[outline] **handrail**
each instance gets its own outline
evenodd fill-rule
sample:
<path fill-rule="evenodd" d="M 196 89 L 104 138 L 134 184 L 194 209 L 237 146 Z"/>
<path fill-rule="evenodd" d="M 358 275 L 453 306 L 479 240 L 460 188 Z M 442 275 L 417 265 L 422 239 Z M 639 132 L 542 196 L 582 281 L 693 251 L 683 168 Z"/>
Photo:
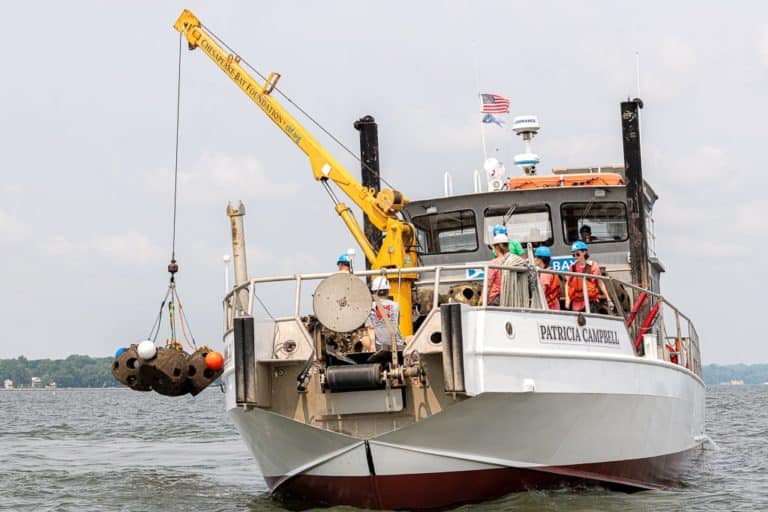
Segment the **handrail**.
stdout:
<path fill-rule="evenodd" d="M 652 308 L 658 312 L 659 320 L 652 318 L 648 326 L 640 326 L 632 338 L 636 340 L 641 338 L 640 332 L 644 333 L 652 327 L 654 321 L 659 321 L 660 340 L 678 340 L 681 352 L 678 356 L 678 364 L 688 367 L 698 375 L 701 375 L 699 339 L 692 320 L 660 294 L 610 276 L 598 275 L 550 269 L 541 269 L 531 266 L 506 266 L 485 262 L 480 264 L 476 263 L 453 264 L 357 271 L 352 274 L 358 277 L 385 275 L 394 280 L 407 273 L 412 275 L 417 272 L 421 277 L 416 283 L 422 286 L 433 286 L 432 308 L 439 307 L 439 286 L 459 282 L 476 281 L 477 279 L 460 278 L 445 274 L 452 271 L 469 270 L 483 270 L 482 284 L 483 288 L 481 307 L 487 307 L 488 270 L 496 269 L 517 273 L 534 273 L 539 284 L 539 275 L 544 273 L 567 277 L 579 277 L 587 279 L 598 279 L 605 282 L 612 302 L 616 305 L 616 316 L 627 318 L 631 313 L 624 313 L 616 294 L 617 285 L 623 286 L 638 293 L 638 300 L 643 293 L 653 302 Z M 238 310 L 252 314 L 256 286 L 263 283 L 295 282 L 293 315 L 289 318 L 300 319 L 301 303 L 301 287 L 304 281 L 322 280 L 337 272 L 320 273 L 300 274 L 253 278 L 232 288 L 223 301 L 225 315 L 225 333 L 229 332 Z M 667 330 L 663 318 L 663 309 L 661 305 L 670 308 L 675 318 L 675 336 L 667 336 Z M 538 308 L 533 305 L 537 302 L 531 301 L 530 307 L 513 307 L 517 310 L 537 310 L 548 309 L 545 300 Z M 244 305 L 239 304 L 238 297 L 241 290 L 248 290 L 248 304 Z M 634 315 L 626 327 L 630 330 L 635 319 Z M 683 336 L 683 324 L 687 327 L 687 336 Z M 649 315 L 642 319 L 644 325 L 649 319 Z M 585 313 L 594 314 L 588 308 Z M 669 354 L 665 354 L 665 360 L 669 360 Z"/>

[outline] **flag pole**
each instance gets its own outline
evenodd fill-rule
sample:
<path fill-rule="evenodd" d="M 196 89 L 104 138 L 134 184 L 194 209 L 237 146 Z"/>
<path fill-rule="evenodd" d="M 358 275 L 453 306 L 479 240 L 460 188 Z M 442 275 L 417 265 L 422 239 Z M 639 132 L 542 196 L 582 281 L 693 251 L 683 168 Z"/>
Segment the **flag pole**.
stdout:
<path fill-rule="evenodd" d="M 480 85 L 479 64 L 476 50 L 473 54 L 474 59 L 475 74 L 476 88 L 478 96 L 480 110 L 482 115 L 482 101 L 480 89 Z M 487 153 L 486 140 L 484 130 L 484 124 L 481 117 L 480 130 L 483 153 L 483 164 L 487 159 Z M 473 42 L 473 46 L 477 47 L 476 42 Z"/>
<path fill-rule="evenodd" d="M 487 158 L 487 152 L 485 135 L 484 130 L 484 124 L 481 119 L 480 125 L 481 131 L 480 129 L 483 152 L 483 162 L 488 159 Z"/>

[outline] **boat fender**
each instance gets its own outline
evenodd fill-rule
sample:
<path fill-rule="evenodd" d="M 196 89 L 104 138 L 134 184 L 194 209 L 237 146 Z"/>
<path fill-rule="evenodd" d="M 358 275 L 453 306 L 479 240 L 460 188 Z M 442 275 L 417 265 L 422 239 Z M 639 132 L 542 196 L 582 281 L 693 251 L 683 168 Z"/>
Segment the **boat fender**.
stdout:
<path fill-rule="evenodd" d="M 138 344 L 137 350 L 138 354 L 141 358 L 146 360 L 150 360 L 156 356 L 157 352 L 157 348 L 154 343 L 150 340 L 144 340 Z"/>
<path fill-rule="evenodd" d="M 382 365 L 379 363 L 369 364 L 345 365 L 327 367 L 325 371 L 325 384 L 328 390 L 332 392 L 353 391 L 384 389 L 386 383 L 382 377 Z"/>

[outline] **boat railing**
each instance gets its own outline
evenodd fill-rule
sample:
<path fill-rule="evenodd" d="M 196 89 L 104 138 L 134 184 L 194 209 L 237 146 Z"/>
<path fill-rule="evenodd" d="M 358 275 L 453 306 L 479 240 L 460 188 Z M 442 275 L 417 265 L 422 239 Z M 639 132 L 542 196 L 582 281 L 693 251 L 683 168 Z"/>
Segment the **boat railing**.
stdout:
<path fill-rule="evenodd" d="M 562 314 L 579 315 L 599 315 L 622 318 L 633 341 L 637 355 L 664 360 L 685 367 L 701 377 L 701 366 L 699 340 L 692 320 L 660 294 L 610 276 L 606 276 L 540 268 L 533 266 L 506 266 L 489 263 L 475 263 L 439 265 L 405 268 L 391 268 L 353 272 L 355 276 L 362 278 L 384 275 L 390 280 L 402 278 L 404 274 L 419 274 L 419 279 L 414 283 L 420 287 L 432 287 L 431 308 L 436 308 L 446 299 L 439 291 L 449 285 L 482 281 L 482 295 L 476 306 L 489 307 L 487 297 L 489 269 L 497 269 L 511 277 L 503 281 L 500 308 L 520 310 L 549 310 L 540 281 L 540 274 L 558 275 L 565 286 L 569 278 L 582 278 L 583 296 L 587 297 L 587 279 L 597 279 L 604 283 L 608 296 L 597 311 L 593 311 L 589 301 L 585 301 L 585 312 L 559 310 Z M 235 317 L 253 314 L 255 304 L 260 304 L 273 321 L 284 320 L 300 320 L 302 313 L 302 287 L 305 281 L 319 281 L 336 273 L 334 272 L 253 278 L 232 288 L 223 301 L 225 335 L 232 331 Z M 294 287 L 292 313 L 289 317 L 276 318 L 272 315 L 257 293 L 257 288 L 268 283 L 292 283 Z M 646 343 L 646 337 L 650 337 L 650 343 Z"/>

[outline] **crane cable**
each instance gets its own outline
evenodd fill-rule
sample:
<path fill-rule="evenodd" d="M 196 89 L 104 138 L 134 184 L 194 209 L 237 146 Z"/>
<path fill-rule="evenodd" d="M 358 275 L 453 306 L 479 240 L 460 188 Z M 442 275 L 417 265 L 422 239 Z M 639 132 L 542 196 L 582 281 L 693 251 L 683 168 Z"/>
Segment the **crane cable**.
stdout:
<path fill-rule="evenodd" d="M 178 188 L 179 151 L 180 129 L 180 105 L 182 46 L 183 38 L 180 32 L 179 37 L 178 64 L 176 99 L 176 123 L 175 146 L 172 224 L 171 259 L 167 267 L 170 275 L 168 288 L 161 303 L 159 313 L 151 328 L 147 338 L 155 343 L 161 328 L 163 309 L 168 305 L 170 333 L 170 338 L 165 344 L 174 348 L 180 348 L 177 338 L 176 327 L 178 321 L 185 342 L 194 351 L 197 345 L 186 317 L 176 288 L 175 275 L 178 270 L 178 266 L 175 256 Z"/>
<path fill-rule="evenodd" d="M 383 177 L 381 176 L 380 172 L 374 169 L 365 162 L 354 152 L 327 129 L 316 120 L 307 112 L 282 91 L 278 86 L 273 89 L 283 98 L 300 112 L 316 126 L 363 166 L 377 177 L 392 190 L 400 190 L 395 187 Z M 235 51 L 222 39 L 206 25 L 200 23 L 200 26 L 206 30 L 213 38 L 233 55 L 238 56 L 241 62 L 266 83 L 267 78 Z"/>
<path fill-rule="evenodd" d="M 176 125 L 174 175 L 173 200 L 172 242 L 171 253 L 171 264 L 175 264 L 176 221 L 177 215 L 178 175 L 179 149 L 180 127 L 180 99 L 181 77 L 182 41 L 182 35 L 180 32 L 179 44 L 176 101 Z M 169 272 L 171 272 L 171 281 L 173 281 L 173 275 L 178 269 L 172 270 L 169 264 Z"/>

